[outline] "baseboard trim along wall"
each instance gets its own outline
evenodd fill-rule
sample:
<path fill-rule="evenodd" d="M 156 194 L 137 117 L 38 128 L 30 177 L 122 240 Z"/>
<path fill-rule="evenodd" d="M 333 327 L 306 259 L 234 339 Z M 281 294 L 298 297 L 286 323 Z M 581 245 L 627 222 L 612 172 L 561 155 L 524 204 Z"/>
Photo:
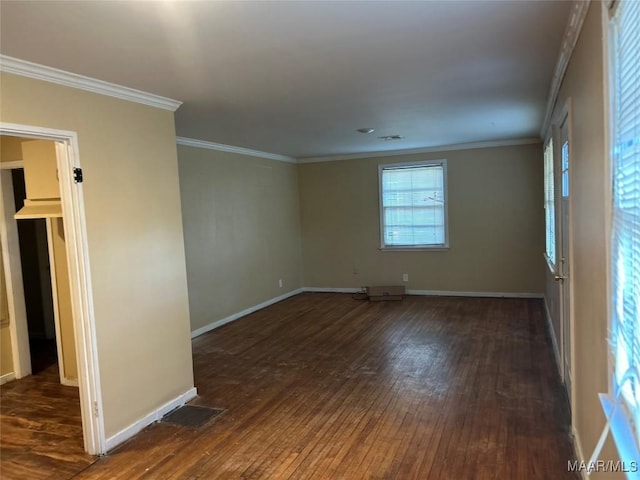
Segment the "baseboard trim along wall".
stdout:
<path fill-rule="evenodd" d="M 561 361 L 559 347 L 553 326 L 552 319 L 549 308 L 547 300 L 545 295 L 544 302 L 545 310 L 545 314 L 547 326 L 551 339 L 554 357 L 557 369 L 562 379 L 562 374 Z"/>
<path fill-rule="evenodd" d="M 586 462 L 581 446 L 581 442 L 577 430 L 572 425 L 572 441 L 577 458 L 578 463 L 582 463 Z M 580 475 L 583 480 L 589 480 L 589 475 L 584 468 L 580 470 Z"/>
<path fill-rule="evenodd" d="M 363 288 L 341 288 L 319 287 L 303 287 L 301 291 L 307 292 L 330 293 L 356 293 L 362 291 Z"/>
<path fill-rule="evenodd" d="M 540 293 L 500 292 L 483 292 L 461 291 L 418 290 L 408 289 L 406 291 L 407 295 L 426 296 L 450 296 L 473 297 L 502 298 L 544 298 L 544 295 Z M 343 293 L 355 293 L 361 291 L 363 288 L 344 288 L 322 287 L 304 287 L 301 289 L 305 292 Z"/>
<path fill-rule="evenodd" d="M 106 440 L 106 446 L 105 450 L 108 452 L 117 446 L 135 435 L 149 425 L 161 419 L 164 415 L 188 402 L 197 396 L 197 389 L 193 387 L 183 393 L 132 424 Z"/>
<path fill-rule="evenodd" d="M 411 289 L 407 290 L 407 295 L 430 296 L 449 296 L 472 297 L 495 298 L 544 298 L 544 295 L 539 293 L 515 292 L 480 292 L 442 291 L 420 290 L 412 290 Z"/>
<path fill-rule="evenodd" d="M 266 301 L 224 318 L 210 323 L 191 332 L 191 337 L 192 339 L 219 327 L 262 309 L 303 292 L 303 289 L 296 289 L 285 294 Z"/>
<path fill-rule="evenodd" d="M 61 378 L 61 382 L 60 383 L 66 386 L 79 387 L 79 380 L 77 379 L 75 379 Z"/>
<path fill-rule="evenodd" d="M 0 376 L 0 385 L 2 385 L 15 379 L 15 373 L 13 372 L 11 372 Z"/>
<path fill-rule="evenodd" d="M 191 339 L 195 338 L 219 327 L 286 299 L 304 292 L 331 293 L 356 293 L 362 291 L 362 288 L 344 287 L 303 287 L 261 303 L 229 316 L 212 322 L 191 332 Z M 544 298 L 544 294 L 532 293 L 488 292 L 469 292 L 449 291 L 407 290 L 407 295 L 428 296 L 449 296 L 472 297 L 503 298 Z"/>

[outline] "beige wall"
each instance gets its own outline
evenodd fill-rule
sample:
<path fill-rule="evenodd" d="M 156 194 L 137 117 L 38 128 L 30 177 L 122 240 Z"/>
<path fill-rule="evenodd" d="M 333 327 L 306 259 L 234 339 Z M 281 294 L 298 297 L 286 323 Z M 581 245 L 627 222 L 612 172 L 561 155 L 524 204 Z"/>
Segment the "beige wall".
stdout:
<path fill-rule="evenodd" d="M 113 435 L 193 386 L 188 304 L 173 113 L 142 105 L 84 91 L 3 73 L 0 88 L 0 117 L 4 122 L 75 131 L 78 135 L 80 161 L 84 171 L 85 181 L 83 185 L 95 319 L 106 437 Z"/>
<path fill-rule="evenodd" d="M 544 233 L 541 144 L 440 152 L 416 155 L 304 164 L 299 165 L 302 219 L 304 284 L 308 287 L 358 287 L 368 285 L 403 284 L 402 273 L 409 273 L 407 288 L 417 290 L 475 292 L 541 293 L 544 289 L 543 269 L 540 263 L 544 249 Z M 380 252 L 380 235 L 378 189 L 378 164 L 423 160 L 447 159 L 449 208 L 448 212 L 450 249 L 446 251 Z"/>
<path fill-rule="evenodd" d="M 9 162 L 22 161 L 22 149 L 21 147 L 22 141 L 27 141 L 32 139 L 1 135 L 0 138 L 0 162 Z"/>
<path fill-rule="evenodd" d="M 299 206 L 296 165 L 282 162 L 180 145 L 178 151 L 182 205 L 192 330 L 196 329 L 301 287 Z M 281 278 L 284 283 L 281 289 L 278 283 Z"/>
<path fill-rule="evenodd" d="M 603 37 L 601 2 L 592 2 L 562 84 L 554 115 L 559 114 L 567 101 L 571 98 L 572 112 L 572 126 L 570 142 L 571 226 L 573 306 L 575 361 L 573 371 L 575 395 L 574 421 L 584 455 L 589 457 L 594 448 L 604 425 L 604 418 L 597 394 L 608 390 L 607 319 L 607 209 L 610 185 L 604 136 L 604 114 L 602 43 Z M 559 309 L 558 288 L 551 275 L 547 273 L 547 295 L 556 330 L 559 324 Z M 601 458 L 609 460 L 615 453 L 610 447 Z"/>
<path fill-rule="evenodd" d="M 7 294 L 2 253 L 2 249 L 0 247 L 0 375 L 4 375 L 14 372 L 13 365 L 11 343 L 9 328 L 10 321 L 8 307 Z"/>

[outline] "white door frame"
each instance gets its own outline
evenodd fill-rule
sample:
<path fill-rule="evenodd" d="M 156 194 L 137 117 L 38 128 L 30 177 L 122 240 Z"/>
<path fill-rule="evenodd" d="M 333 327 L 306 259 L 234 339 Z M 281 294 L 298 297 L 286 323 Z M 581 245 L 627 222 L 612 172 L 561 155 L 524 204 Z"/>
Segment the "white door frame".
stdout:
<path fill-rule="evenodd" d="M 0 180 L 1 184 L 0 193 L 0 240 L 2 251 L 4 271 L 8 308 L 10 320 L 9 329 L 12 351 L 12 359 L 14 374 L 17 379 L 30 375 L 32 371 L 30 355 L 29 338 L 23 282 L 18 234 L 16 221 L 13 217 L 15 211 L 14 192 L 11 175 L 11 169 L 23 167 L 23 162 L 5 162 L 0 164 Z"/>
<path fill-rule="evenodd" d="M 85 451 L 91 454 L 101 454 L 106 452 L 106 444 L 102 411 L 102 397 L 100 385 L 92 292 L 82 185 L 74 182 L 74 169 L 80 167 L 77 132 L 0 122 L 0 134 L 56 141 L 57 164 L 64 225 L 69 273 L 78 370 L 78 380 Z M 13 367 L 22 374 L 22 364 Z M 17 338 L 17 345 L 22 340 Z M 11 289 L 15 296 L 16 291 Z"/>

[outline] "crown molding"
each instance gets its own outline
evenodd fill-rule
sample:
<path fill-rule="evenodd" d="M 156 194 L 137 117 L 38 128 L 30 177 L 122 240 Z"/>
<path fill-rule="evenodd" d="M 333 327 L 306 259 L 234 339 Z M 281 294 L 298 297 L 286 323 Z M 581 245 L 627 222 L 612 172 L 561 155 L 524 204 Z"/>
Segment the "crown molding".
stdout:
<path fill-rule="evenodd" d="M 564 33 L 558 58 L 552 79 L 545 114 L 540 133 L 543 139 L 546 134 L 551 121 L 552 115 L 558 96 L 561 84 L 565 74 L 584 22 L 590 4 L 590 0 L 574 0 L 571 9 L 568 21 Z"/>
<path fill-rule="evenodd" d="M 154 107 L 172 111 L 176 111 L 183 102 L 153 94 L 65 71 L 16 58 L 0 54 L 0 71 L 66 86 L 109 96 Z"/>
<path fill-rule="evenodd" d="M 255 150 L 229 145 L 222 144 L 201 140 L 182 137 L 177 137 L 176 140 L 178 145 L 189 146 L 199 148 L 233 153 L 263 158 L 290 163 L 297 163 L 296 159 L 292 157 Z"/>
<path fill-rule="evenodd" d="M 498 147 L 516 146 L 540 143 L 540 138 L 527 138 L 511 140 L 503 140 L 456 144 L 420 148 L 399 150 L 367 152 L 363 152 L 351 154 L 301 158 L 296 162 L 301 164 L 347 160 L 369 158 L 390 157 L 395 156 L 448 151 L 475 149 Z"/>

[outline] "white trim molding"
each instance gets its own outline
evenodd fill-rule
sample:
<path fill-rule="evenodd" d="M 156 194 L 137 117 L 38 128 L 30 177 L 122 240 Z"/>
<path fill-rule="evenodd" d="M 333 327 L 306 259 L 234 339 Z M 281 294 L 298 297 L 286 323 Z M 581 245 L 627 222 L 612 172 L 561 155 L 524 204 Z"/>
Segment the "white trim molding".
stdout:
<path fill-rule="evenodd" d="M 24 162 L 20 160 L 16 161 L 4 162 L 0 162 L 0 170 L 10 170 L 15 169 L 24 168 Z"/>
<path fill-rule="evenodd" d="M 296 295 L 303 292 L 303 289 L 296 289 L 280 296 L 271 299 L 219 320 L 214 321 L 191 332 L 191 337 L 192 339 L 204 334 L 212 330 L 234 321 L 259 310 L 263 309 L 269 306 Z"/>
<path fill-rule="evenodd" d="M 162 417 L 171 411 L 182 406 L 193 399 L 197 396 L 197 389 L 192 386 L 189 390 L 171 400 L 155 410 L 141 418 L 116 434 L 106 439 L 106 451 L 110 451 L 117 446 L 135 435 L 151 424 L 162 419 Z"/>
<path fill-rule="evenodd" d="M 15 372 L 11 372 L 0 376 L 0 385 L 4 385 L 4 384 L 9 382 L 15 380 Z"/>
<path fill-rule="evenodd" d="M 563 375 L 561 359 L 560 352 L 558 344 L 557 339 L 553 325 L 552 318 L 549 308 L 546 296 L 544 298 L 545 313 L 546 321 L 549 332 L 551 339 L 555 363 L 561 379 Z"/>
<path fill-rule="evenodd" d="M 322 287 L 303 287 L 302 290 L 303 292 L 318 293 L 355 293 L 362 292 L 365 287 L 357 288 L 344 288 Z"/>
<path fill-rule="evenodd" d="M 14 217 L 15 211 L 14 193 L 10 170 L 0 170 L 0 248 L 2 252 L 4 272 L 0 272 L 4 277 L 7 297 L 9 320 L 9 331 L 11 342 L 13 369 L 15 378 L 19 379 L 25 376 L 30 375 L 32 371 L 29 346 L 28 329 L 21 262 L 17 223 Z"/>
<path fill-rule="evenodd" d="M 233 153 L 257 157 L 290 163 L 297 163 L 296 159 L 292 157 L 266 152 L 235 146 L 222 144 L 201 140 L 182 137 L 177 137 L 176 140 L 178 145 L 200 148 Z"/>
<path fill-rule="evenodd" d="M 406 295 L 424 296 L 445 296 L 468 297 L 504 298 L 544 298 L 544 295 L 540 293 L 503 292 L 484 292 L 462 291 L 419 290 L 407 289 Z M 357 288 L 351 287 L 344 288 L 324 287 L 304 287 L 300 290 L 304 292 L 331 293 L 357 293 L 362 291 L 364 287 Z"/>
<path fill-rule="evenodd" d="M 545 114 L 540 133 L 542 138 L 545 136 L 550 124 L 553 110 L 559 93 L 560 87 L 583 25 L 590 4 L 590 0 L 574 0 L 572 4 L 571 10 L 562 41 L 558 59 L 555 68 L 550 87 Z"/>
<path fill-rule="evenodd" d="M 349 154 L 299 158 L 296 163 L 302 164 L 357 159 L 369 158 L 390 157 L 404 155 L 439 152 L 475 149 L 515 146 L 541 143 L 541 138 L 527 138 L 508 140 L 500 140 L 458 144 L 454 144 L 426 147 L 411 149 L 367 152 L 362 152 Z"/>
<path fill-rule="evenodd" d="M 362 292 L 365 287 L 303 287 L 266 301 L 224 318 L 210 323 L 191 332 L 191 339 L 195 338 L 217 328 L 246 316 L 257 311 L 301 293 L 346 293 L 350 294 Z M 492 292 L 471 292 L 449 291 L 413 290 L 407 290 L 406 295 L 427 296 L 448 296 L 471 297 L 502 298 L 544 298 L 544 294 L 534 293 Z"/>
<path fill-rule="evenodd" d="M 497 298 L 544 298 L 544 295 L 540 293 L 518 292 L 485 292 L 463 291 L 416 290 L 410 289 L 406 291 L 408 295 L 427 296 L 443 296 L 466 297 Z"/>
<path fill-rule="evenodd" d="M 20 59 L 0 54 L 0 71 L 44 81 L 105 95 L 154 107 L 172 111 L 176 111 L 183 102 L 115 84 L 89 77 L 46 66 Z"/>
<path fill-rule="evenodd" d="M 574 451 L 577 457 L 576 459 L 579 463 L 583 463 L 586 461 L 582 450 L 582 444 L 578 433 L 576 429 L 572 425 L 571 432 L 571 437 L 574 448 Z M 580 475 L 583 480 L 589 480 L 589 475 L 584 468 L 580 470 Z"/>

